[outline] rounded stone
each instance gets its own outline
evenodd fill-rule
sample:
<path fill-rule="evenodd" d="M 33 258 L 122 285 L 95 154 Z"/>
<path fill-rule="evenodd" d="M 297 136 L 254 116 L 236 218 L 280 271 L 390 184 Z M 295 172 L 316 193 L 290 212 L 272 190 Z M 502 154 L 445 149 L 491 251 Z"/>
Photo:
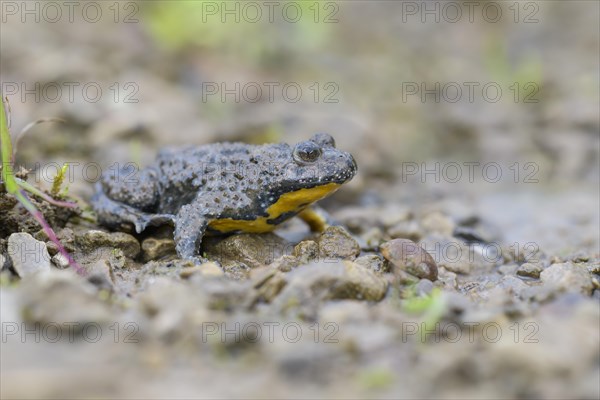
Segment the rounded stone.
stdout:
<path fill-rule="evenodd" d="M 394 272 L 397 276 L 398 271 L 405 271 L 417 277 L 433 281 L 437 280 L 438 274 L 438 268 L 432 256 L 415 242 L 407 239 L 395 239 L 382 244 L 380 247 L 382 254 L 394 267 Z"/>
<path fill-rule="evenodd" d="M 23 278 L 44 271 L 49 271 L 51 267 L 50 260 L 50 256 L 47 250 L 46 244 L 33 238 L 29 233 L 13 233 L 9 238 L 7 252 L 12 264 L 13 268 L 19 277 Z"/>

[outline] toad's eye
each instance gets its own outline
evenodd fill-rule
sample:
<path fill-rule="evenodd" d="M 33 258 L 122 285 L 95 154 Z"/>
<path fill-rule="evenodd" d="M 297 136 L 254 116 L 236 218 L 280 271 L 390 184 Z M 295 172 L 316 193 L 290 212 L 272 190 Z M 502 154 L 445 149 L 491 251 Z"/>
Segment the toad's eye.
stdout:
<path fill-rule="evenodd" d="M 321 154 L 321 149 L 318 144 L 311 141 L 308 141 L 297 144 L 295 148 L 293 154 L 295 161 L 302 163 L 310 163 L 314 162 L 318 159 Z"/>

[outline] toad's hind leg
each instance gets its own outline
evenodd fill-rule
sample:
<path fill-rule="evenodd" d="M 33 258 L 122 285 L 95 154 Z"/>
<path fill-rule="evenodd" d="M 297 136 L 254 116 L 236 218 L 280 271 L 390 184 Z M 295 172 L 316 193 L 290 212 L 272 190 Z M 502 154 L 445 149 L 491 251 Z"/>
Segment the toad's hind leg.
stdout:
<path fill-rule="evenodd" d="M 174 238 L 176 243 L 176 251 L 181 258 L 192 260 L 199 263 L 205 262 L 205 259 L 198 255 L 202 239 L 207 226 L 207 220 L 198 207 L 193 203 L 182 207 L 174 220 L 175 226 Z"/>
<path fill-rule="evenodd" d="M 92 205 L 98 217 L 98 221 L 104 225 L 114 228 L 119 228 L 128 223 L 133 225 L 137 233 L 141 233 L 147 226 L 157 226 L 172 222 L 174 216 L 165 214 L 156 214 L 146 213 L 126 204 L 113 200 L 106 195 L 99 184 L 97 184 L 96 193 L 91 200 Z"/>

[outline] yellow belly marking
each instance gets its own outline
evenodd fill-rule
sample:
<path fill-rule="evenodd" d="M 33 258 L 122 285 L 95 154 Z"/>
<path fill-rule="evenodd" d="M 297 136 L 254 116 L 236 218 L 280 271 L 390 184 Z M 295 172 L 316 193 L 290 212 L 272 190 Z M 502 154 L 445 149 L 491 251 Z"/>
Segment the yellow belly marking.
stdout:
<path fill-rule="evenodd" d="M 269 232 L 275 229 L 276 225 L 267 223 L 267 220 L 277 218 L 283 214 L 289 212 L 299 212 L 312 203 L 323 198 L 337 190 L 342 185 L 333 183 L 323 185 L 307 189 L 301 189 L 281 195 L 279 199 L 267 209 L 268 217 L 260 217 L 253 220 L 236 220 L 229 218 L 213 220 L 208 223 L 209 228 L 225 233 L 225 232 L 240 231 L 254 233 L 262 233 Z"/>
<path fill-rule="evenodd" d="M 267 224 L 267 218 L 261 217 L 254 220 L 236 220 L 228 218 L 209 221 L 208 227 L 222 233 L 238 231 L 253 233 L 265 233 L 274 230 L 276 226 L 272 224 Z"/>

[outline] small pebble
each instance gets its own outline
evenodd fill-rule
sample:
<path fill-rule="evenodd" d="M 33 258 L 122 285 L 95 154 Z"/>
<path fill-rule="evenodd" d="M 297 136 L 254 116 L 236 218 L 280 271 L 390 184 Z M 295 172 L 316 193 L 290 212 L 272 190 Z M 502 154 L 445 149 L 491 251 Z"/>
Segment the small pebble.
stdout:
<path fill-rule="evenodd" d="M 543 269 L 542 265 L 534 263 L 524 263 L 518 268 L 516 273 L 520 276 L 524 276 L 538 279 Z"/>
<path fill-rule="evenodd" d="M 154 238 L 146 238 L 142 243 L 143 258 L 144 262 L 152 260 L 156 260 L 171 254 L 175 254 L 175 243 L 173 239 L 167 238 L 160 239 Z"/>
<path fill-rule="evenodd" d="M 64 269 L 68 267 L 69 265 L 69 261 L 64 255 L 60 253 L 56 253 L 51 259 L 54 265 L 60 269 Z"/>
<path fill-rule="evenodd" d="M 343 228 L 339 226 L 331 226 L 324 231 L 318 239 L 319 252 L 320 260 L 323 261 L 334 259 L 355 259 L 360 253 L 360 247 L 356 240 Z"/>
<path fill-rule="evenodd" d="M 13 267 L 18 276 L 22 278 L 44 271 L 49 271 L 51 267 L 50 262 L 50 256 L 47 250 L 46 244 L 33 238 L 29 233 L 13 233 L 9 238 L 7 251 Z"/>
<path fill-rule="evenodd" d="M 306 264 L 317 259 L 319 255 L 319 247 L 317 242 L 310 240 L 302 241 L 295 246 L 293 250 L 293 255 L 298 258 L 299 264 Z"/>
<path fill-rule="evenodd" d="M 275 269 L 268 267 L 262 267 L 251 271 L 250 276 L 252 281 L 252 285 L 256 292 L 256 300 L 259 301 L 269 302 L 276 297 L 287 283 L 285 276 L 285 274 Z"/>
<path fill-rule="evenodd" d="M 57 245 L 53 242 L 52 241 L 48 241 L 46 242 L 48 253 L 52 256 L 54 256 L 59 253 L 59 249 Z"/>
<path fill-rule="evenodd" d="M 272 233 L 259 234 L 241 233 L 222 238 L 218 237 L 208 238 L 203 243 L 206 253 L 206 258 L 218 261 L 226 271 L 231 267 L 236 268 L 240 263 L 250 268 L 257 268 L 268 265 L 283 255 L 288 254 L 292 251 L 293 247 L 288 241 L 281 237 Z"/>
<path fill-rule="evenodd" d="M 398 270 L 402 270 L 420 278 L 428 279 L 432 281 L 436 280 L 438 276 L 438 271 L 436 263 L 430 254 L 413 241 L 406 239 L 394 239 L 381 245 L 381 251 L 384 257 L 395 267 L 394 272 Z"/>
<path fill-rule="evenodd" d="M 397 224 L 393 226 L 388 230 L 388 234 L 393 238 L 398 238 L 409 239 L 414 241 L 418 241 L 423 237 L 423 233 L 417 221 L 412 220 L 408 221 L 402 221 Z"/>
<path fill-rule="evenodd" d="M 544 284 L 558 290 L 571 291 L 578 291 L 584 294 L 591 294 L 593 290 L 593 283 L 589 273 L 585 267 L 569 262 L 564 263 L 555 263 L 540 273 L 540 278 Z"/>
<path fill-rule="evenodd" d="M 224 272 L 218 264 L 214 262 L 209 262 L 198 265 L 182 269 L 180 273 L 180 277 L 184 279 L 188 279 L 190 277 L 195 274 L 199 274 L 205 276 L 223 276 Z"/>
<path fill-rule="evenodd" d="M 290 272 L 292 269 L 297 267 L 302 264 L 299 259 L 294 256 L 290 255 L 284 255 L 272 263 L 271 262 L 270 267 L 274 268 L 282 272 Z"/>
<path fill-rule="evenodd" d="M 110 233 L 98 230 L 91 230 L 86 232 L 81 237 L 77 237 L 77 241 L 80 246 L 86 250 L 93 251 L 103 247 L 115 248 L 123 250 L 124 255 L 130 258 L 135 258 L 140 253 L 141 249 L 140 245 L 136 238 L 129 234 L 121 232 Z"/>
<path fill-rule="evenodd" d="M 386 264 L 381 256 L 374 254 L 369 254 L 356 258 L 354 262 L 367 268 L 377 273 L 381 273 L 388 272 L 386 269 Z"/>

